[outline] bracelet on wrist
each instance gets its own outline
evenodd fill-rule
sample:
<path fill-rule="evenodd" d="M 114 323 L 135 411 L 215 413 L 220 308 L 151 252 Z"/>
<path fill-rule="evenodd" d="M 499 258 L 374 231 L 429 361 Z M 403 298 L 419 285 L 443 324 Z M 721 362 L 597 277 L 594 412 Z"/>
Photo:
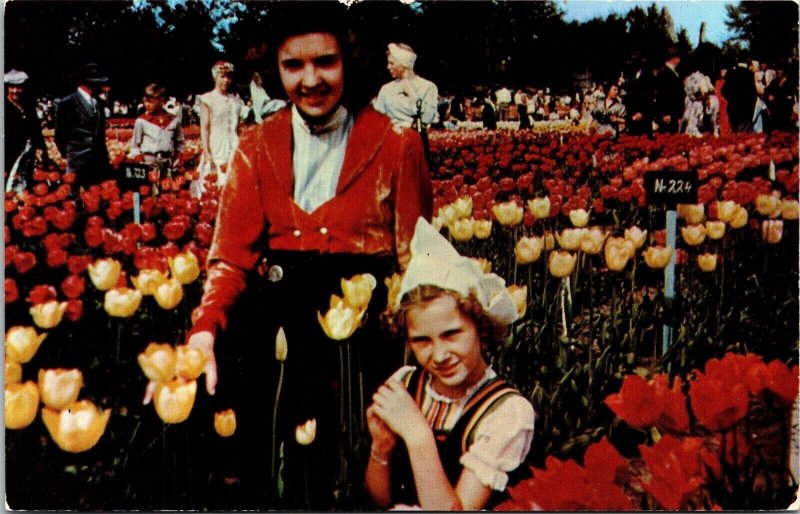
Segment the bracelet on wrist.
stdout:
<path fill-rule="evenodd" d="M 382 466 L 386 466 L 390 465 L 388 460 L 384 460 L 380 458 L 375 454 L 374 450 L 371 450 L 370 457 L 373 460 L 377 463 Z"/>

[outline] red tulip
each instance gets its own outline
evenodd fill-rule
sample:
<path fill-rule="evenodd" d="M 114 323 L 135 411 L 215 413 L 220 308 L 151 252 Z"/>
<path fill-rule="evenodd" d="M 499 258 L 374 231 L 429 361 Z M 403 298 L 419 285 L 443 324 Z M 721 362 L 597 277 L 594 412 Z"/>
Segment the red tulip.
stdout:
<path fill-rule="evenodd" d="M 38 237 L 43 235 L 47 233 L 47 224 L 46 219 L 42 216 L 37 216 L 32 219 L 24 224 L 22 228 L 22 232 L 24 237 L 29 238 Z"/>
<path fill-rule="evenodd" d="M 70 299 L 75 299 L 81 297 L 85 290 L 85 281 L 83 276 L 71 274 L 61 282 L 61 289 L 65 296 Z"/>
<path fill-rule="evenodd" d="M 36 258 L 34 254 L 30 252 L 16 252 L 13 256 L 13 263 L 18 273 L 24 274 L 31 270 L 35 266 L 37 262 Z"/>
<path fill-rule="evenodd" d="M 57 291 L 53 286 L 42 284 L 33 287 L 26 299 L 27 303 L 36 304 L 46 303 L 57 299 Z"/>
<path fill-rule="evenodd" d="M 798 394 L 798 371 L 796 365 L 794 369 L 790 370 L 788 366 L 779 360 L 774 360 L 767 364 L 753 369 L 748 381 L 750 392 L 755 396 L 765 395 L 771 400 L 773 404 L 780 408 L 786 408 L 792 405 Z"/>
<path fill-rule="evenodd" d="M 657 394 L 655 389 L 643 378 L 635 374 L 625 376 L 620 393 L 610 395 L 603 401 L 615 414 L 633 427 L 641 429 L 648 429 L 654 425 L 661 415 L 664 407 L 664 396 Z"/>
<path fill-rule="evenodd" d="M 86 222 L 86 228 L 102 228 L 105 223 L 103 218 L 99 216 L 95 215 L 88 218 Z"/>
<path fill-rule="evenodd" d="M 172 241 L 182 238 L 187 230 L 188 226 L 178 220 L 172 219 L 163 226 L 162 231 L 163 235 L 168 239 Z"/>
<path fill-rule="evenodd" d="M 66 265 L 68 256 L 67 252 L 65 250 L 58 248 L 47 252 L 46 260 L 48 267 L 53 268 L 57 268 Z"/>
<path fill-rule="evenodd" d="M 91 248 L 96 248 L 103 244 L 103 229 L 96 227 L 87 227 L 84 233 L 84 238 L 87 245 Z"/>
<path fill-rule="evenodd" d="M 210 246 L 213 238 L 214 228 L 208 223 L 201 222 L 196 225 L 195 230 L 195 237 L 201 246 L 206 247 Z"/>
<path fill-rule="evenodd" d="M 83 304 L 82 300 L 78 299 L 71 299 L 67 301 L 67 305 L 64 314 L 67 319 L 73 322 L 79 321 L 83 316 Z"/>
<path fill-rule="evenodd" d="M 652 494 L 661 507 L 667 510 L 677 510 L 684 506 L 684 499 L 686 495 L 696 490 L 705 483 L 705 479 L 699 453 L 701 441 L 697 438 L 680 439 L 666 434 L 652 448 L 645 445 L 639 445 L 642 457 L 650 471 L 651 477 L 650 481 L 643 484 L 646 491 Z"/>
<path fill-rule="evenodd" d="M 92 257 L 88 255 L 75 255 L 67 257 L 67 266 L 70 273 L 74 275 L 81 275 L 93 261 Z"/>
<path fill-rule="evenodd" d="M 15 302 L 19 297 L 19 292 L 15 280 L 11 278 L 5 278 L 4 282 L 5 298 L 5 303 L 7 304 Z"/>
<path fill-rule="evenodd" d="M 695 371 L 697 378 L 693 381 L 690 391 L 690 397 L 693 411 L 697 418 L 708 430 L 715 431 L 727 430 L 737 423 L 746 415 L 749 405 L 749 398 L 747 392 L 747 388 L 743 383 L 705 375 L 699 371 Z"/>
<path fill-rule="evenodd" d="M 100 195 L 91 191 L 84 191 L 81 195 L 81 199 L 83 202 L 85 211 L 89 213 L 93 213 L 99 211 L 101 199 Z"/>
<path fill-rule="evenodd" d="M 665 374 L 660 374 L 653 377 L 652 383 L 657 395 L 663 396 L 664 400 L 664 407 L 659 417 L 656 422 L 656 426 L 660 429 L 675 432 L 685 432 L 689 427 L 689 418 L 686 403 L 686 398 L 682 391 L 682 387 L 683 383 L 680 377 L 676 377 L 672 389 L 668 388 L 669 377 Z"/>

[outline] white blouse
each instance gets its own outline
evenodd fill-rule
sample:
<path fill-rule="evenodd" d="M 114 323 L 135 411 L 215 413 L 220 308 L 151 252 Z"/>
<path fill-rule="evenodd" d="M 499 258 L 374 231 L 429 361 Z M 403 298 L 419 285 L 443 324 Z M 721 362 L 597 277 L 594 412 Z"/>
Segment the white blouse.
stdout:
<path fill-rule="evenodd" d="M 532 405 L 521 395 L 511 395 L 486 414 L 475 428 L 474 442 L 460 458 L 460 462 L 464 467 L 472 471 L 483 485 L 497 491 L 504 491 L 508 481 L 508 472 L 512 471 L 520 465 L 528 454 L 532 442 L 535 416 Z M 462 416 L 464 407 L 483 384 L 497 376 L 491 368 L 487 368 L 485 376 L 460 399 L 451 399 L 434 391 L 431 386 L 429 377 L 425 384 L 422 410 L 430 422 L 441 423 L 441 430 L 449 431 Z M 403 383 L 406 376 L 417 367 L 405 366 L 392 375 L 390 379 Z M 446 414 L 442 416 L 437 414 L 444 407 Z"/>

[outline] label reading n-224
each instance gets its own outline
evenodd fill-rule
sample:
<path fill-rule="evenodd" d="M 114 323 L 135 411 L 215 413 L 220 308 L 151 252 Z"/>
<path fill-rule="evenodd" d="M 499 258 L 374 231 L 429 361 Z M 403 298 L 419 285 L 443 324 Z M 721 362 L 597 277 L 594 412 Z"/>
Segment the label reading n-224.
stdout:
<path fill-rule="evenodd" d="M 660 172 L 649 172 L 644 175 L 646 198 L 649 204 L 653 205 L 662 204 L 671 205 L 679 203 L 685 203 L 689 204 L 697 202 L 697 183 L 698 179 L 696 171 L 679 172 L 673 171 L 662 171 Z"/>

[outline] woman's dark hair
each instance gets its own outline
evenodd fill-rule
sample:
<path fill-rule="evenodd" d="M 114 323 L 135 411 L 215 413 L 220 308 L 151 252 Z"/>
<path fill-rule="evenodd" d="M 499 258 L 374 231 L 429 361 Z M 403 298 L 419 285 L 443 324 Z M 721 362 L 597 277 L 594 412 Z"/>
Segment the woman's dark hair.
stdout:
<path fill-rule="evenodd" d="M 264 74 L 264 85 L 271 96 L 286 99 L 286 93 L 281 82 L 278 67 L 277 49 L 290 37 L 313 33 L 328 33 L 334 35 L 339 45 L 342 54 L 344 74 L 344 89 L 342 103 L 353 113 L 357 112 L 369 103 L 374 92 L 366 90 L 364 81 L 360 79 L 363 75 L 363 64 L 360 58 L 361 51 L 358 38 L 354 33 L 348 30 L 347 8 L 336 0 L 321 0 L 312 3 L 300 2 L 290 2 L 274 5 L 274 22 L 269 40 L 267 58 L 268 68 Z"/>
<path fill-rule="evenodd" d="M 395 311 L 390 308 L 382 314 L 382 319 L 387 328 L 393 336 L 405 340 L 408 336 L 407 332 L 408 312 L 412 307 L 420 306 L 443 296 L 451 296 L 456 300 L 459 311 L 475 323 L 482 351 L 490 347 L 495 348 L 501 344 L 509 334 L 509 327 L 493 318 L 486 313 L 474 294 L 465 297 L 455 292 L 430 285 L 422 285 L 405 294 L 400 303 L 400 307 Z"/>

